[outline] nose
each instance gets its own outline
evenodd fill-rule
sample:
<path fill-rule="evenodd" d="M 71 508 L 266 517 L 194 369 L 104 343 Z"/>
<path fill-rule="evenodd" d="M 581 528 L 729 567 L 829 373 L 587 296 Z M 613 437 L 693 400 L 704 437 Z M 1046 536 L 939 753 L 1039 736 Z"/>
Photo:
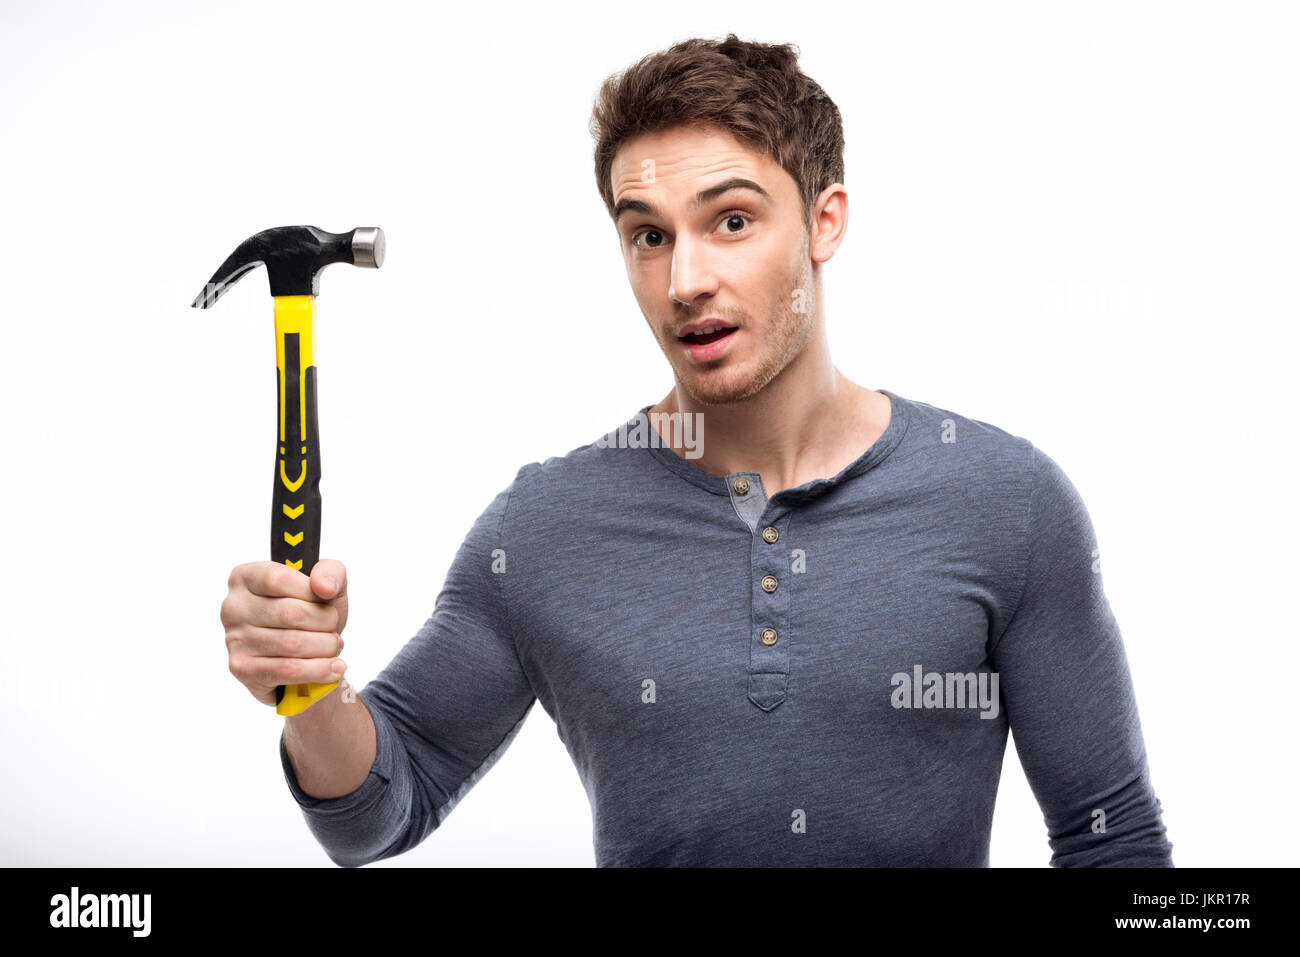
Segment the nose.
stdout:
<path fill-rule="evenodd" d="M 717 278 L 712 267 L 707 250 L 704 245 L 687 238 L 680 238 L 676 240 L 672 258 L 669 295 L 672 300 L 689 306 L 702 297 L 715 295 L 717 289 Z"/>

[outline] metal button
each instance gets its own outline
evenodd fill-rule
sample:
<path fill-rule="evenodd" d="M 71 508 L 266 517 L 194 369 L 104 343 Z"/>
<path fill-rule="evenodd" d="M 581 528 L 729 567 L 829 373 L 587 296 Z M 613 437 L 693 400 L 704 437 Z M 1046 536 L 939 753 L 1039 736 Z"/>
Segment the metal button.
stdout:
<path fill-rule="evenodd" d="M 761 633 L 761 640 L 763 644 L 770 646 L 776 643 L 778 636 L 776 631 L 771 628 L 765 628 Z"/>
<path fill-rule="evenodd" d="M 762 577 L 761 586 L 763 590 L 769 593 L 774 592 L 778 586 L 777 579 L 770 575 Z"/>
<path fill-rule="evenodd" d="M 749 481 L 743 477 L 739 477 L 733 481 L 733 488 L 736 494 L 744 496 L 749 491 L 750 485 Z"/>
<path fill-rule="evenodd" d="M 774 526 L 766 526 L 762 532 L 762 537 L 765 542 L 769 543 L 775 543 L 779 537 L 779 532 Z"/>

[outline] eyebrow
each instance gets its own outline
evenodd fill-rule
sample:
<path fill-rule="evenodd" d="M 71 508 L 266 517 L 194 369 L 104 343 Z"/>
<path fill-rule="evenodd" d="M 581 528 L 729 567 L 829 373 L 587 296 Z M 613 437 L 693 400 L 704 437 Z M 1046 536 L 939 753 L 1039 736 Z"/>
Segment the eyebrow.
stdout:
<path fill-rule="evenodd" d="M 740 177 L 733 177 L 702 190 L 697 194 L 691 204 L 692 209 L 698 208 L 727 192 L 736 189 L 747 189 L 757 193 L 766 199 L 772 199 L 767 191 L 754 181 Z M 624 212 L 637 212 L 649 215 L 659 215 L 654 206 L 644 201 L 624 198 L 617 203 L 614 213 L 614 220 L 616 224 Z"/>

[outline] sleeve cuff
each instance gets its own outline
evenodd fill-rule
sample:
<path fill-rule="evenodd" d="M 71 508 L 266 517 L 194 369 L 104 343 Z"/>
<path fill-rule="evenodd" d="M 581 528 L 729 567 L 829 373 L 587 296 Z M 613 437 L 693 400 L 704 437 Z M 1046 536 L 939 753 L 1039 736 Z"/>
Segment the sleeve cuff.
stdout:
<path fill-rule="evenodd" d="M 295 800 L 301 808 L 325 814 L 346 815 L 362 807 L 371 806 L 378 794 L 387 788 L 392 778 L 395 761 L 393 729 L 383 713 L 362 700 L 364 690 L 358 693 L 356 703 L 368 708 L 375 726 L 376 736 L 376 758 L 364 782 L 354 792 L 334 798 L 323 799 L 310 796 L 300 787 L 287 753 L 282 732 L 279 741 L 279 751 L 286 783 Z"/>

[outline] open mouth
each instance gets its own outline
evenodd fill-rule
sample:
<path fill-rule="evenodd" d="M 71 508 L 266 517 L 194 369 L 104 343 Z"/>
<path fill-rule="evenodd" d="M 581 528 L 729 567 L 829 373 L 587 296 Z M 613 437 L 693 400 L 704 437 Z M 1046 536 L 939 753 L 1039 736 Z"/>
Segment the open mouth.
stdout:
<path fill-rule="evenodd" d="M 720 340 L 730 335 L 736 331 L 736 327 L 728 327 L 705 333 L 689 333 L 679 337 L 680 341 L 688 345 L 706 345 Z"/>
<path fill-rule="evenodd" d="M 677 337 L 682 346 L 686 355 L 692 362 L 706 364 L 720 361 L 731 349 L 731 339 L 735 338 L 739 327 L 723 325 L 712 321 L 704 325 L 705 332 L 697 333 L 688 333 Z"/>

